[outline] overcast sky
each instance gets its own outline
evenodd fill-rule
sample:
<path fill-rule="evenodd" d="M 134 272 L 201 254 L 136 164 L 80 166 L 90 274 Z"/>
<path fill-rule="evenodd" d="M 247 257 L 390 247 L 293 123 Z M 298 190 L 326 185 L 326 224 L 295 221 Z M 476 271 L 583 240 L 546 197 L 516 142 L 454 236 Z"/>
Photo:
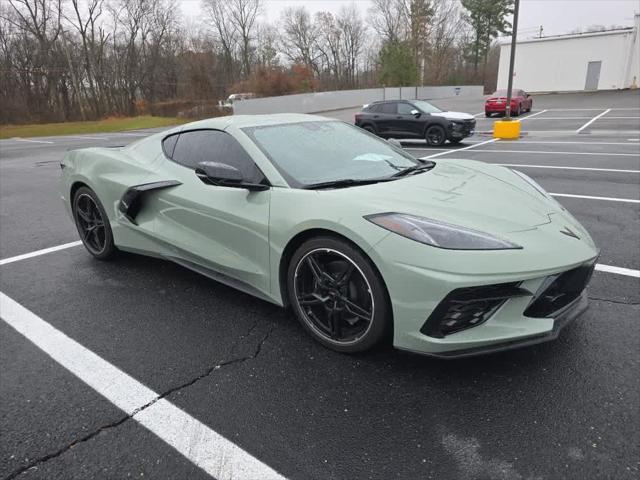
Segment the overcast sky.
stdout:
<path fill-rule="evenodd" d="M 592 25 L 616 25 L 631 26 L 633 22 L 634 11 L 640 13 L 640 2 L 636 0 L 521 0 L 519 29 L 523 34 L 518 36 L 524 38 L 530 37 L 537 33 L 541 24 L 544 30 L 544 35 L 550 35 L 567 33 L 579 28 L 583 28 Z M 264 15 L 268 21 L 273 22 L 278 19 L 282 10 L 289 6 L 306 6 L 312 13 L 322 10 L 336 12 L 343 6 L 354 2 L 366 17 L 371 4 L 370 0 L 265 0 Z M 185 16 L 199 18 L 201 0 L 178 0 L 181 4 Z"/>

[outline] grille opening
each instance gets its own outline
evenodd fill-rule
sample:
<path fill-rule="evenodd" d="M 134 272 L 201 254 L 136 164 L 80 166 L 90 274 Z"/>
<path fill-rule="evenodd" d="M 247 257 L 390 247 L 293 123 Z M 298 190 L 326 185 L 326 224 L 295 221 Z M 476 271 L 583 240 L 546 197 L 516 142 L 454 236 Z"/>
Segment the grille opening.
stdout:
<path fill-rule="evenodd" d="M 526 295 L 531 295 L 530 291 L 520 288 L 518 282 L 513 282 L 486 286 L 462 288 L 454 290 L 447 295 L 431 314 L 421 329 L 421 333 L 437 338 L 442 338 L 453 333 L 480 325 L 489 319 L 505 301 L 511 298 Z"/>
<path fill-rule="evenodd" d="M 573 302 L 578 298 L 589 283 L 595 267 L 595 262 L 589 264 L 585 264 L 556 276 L 549 277 L 543 285 L 530 304 L 524 312 L 524 316 L 541 318 L 554 316 L 561 310 Z"/>

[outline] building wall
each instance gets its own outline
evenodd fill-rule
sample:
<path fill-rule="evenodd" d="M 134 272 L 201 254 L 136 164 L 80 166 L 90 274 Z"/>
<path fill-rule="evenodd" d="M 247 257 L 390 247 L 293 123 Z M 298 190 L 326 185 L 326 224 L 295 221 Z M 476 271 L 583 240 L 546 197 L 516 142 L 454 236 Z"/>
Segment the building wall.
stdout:
<path fill-rule="evenodd" d="M 518 42 L 516 49 L 513 86 L 519 88 L 534 92 L 561 91 L 579 91 L 585 89 L 587 66 L 589 61 L 602 61 L 598 86 L 598 90 L 629 88 L 633 81 L 633 76 L 637 77 L 636 83 L 640 85 L 640 74 L 638 70 L 638 58 L 640 54 L 640 42 L 638 38 L 638 24 L 640 16 L 636 16 L 636 29 L 628 31 L 562 38 Z M 507 88 L 510 50 L 510 43 L 501 46 L 498 80 L 498 89 Z"/>
<path fill-rule="evenodd" d="M 354 107 L 359 107 L 364 104 L 379 100 L 406 99 L 432 99 L 460 96 L 483 96 L 483 85 L 474 86 L 394 87 L 310 93 L 251 99 L 240 101 L 234 103 L 234 114 L 301 113 L 315 113 Z"/>

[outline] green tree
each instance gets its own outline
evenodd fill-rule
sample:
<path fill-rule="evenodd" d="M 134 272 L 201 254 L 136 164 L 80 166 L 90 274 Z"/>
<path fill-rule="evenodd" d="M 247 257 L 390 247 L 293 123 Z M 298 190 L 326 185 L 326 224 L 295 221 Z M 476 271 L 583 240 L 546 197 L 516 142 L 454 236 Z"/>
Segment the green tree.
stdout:
<path fill-rule="evenodd" d="M 416 65 L 411 47 L 407 42 L 395 40 L 385 42 L 379 53 L 379 83 L 383 85 L 392 86 L 405 86 L 416 85 L 418 78 L 418 70 Z"/>
<path fill-rule="evenodd" d="M 500 33 L 505 34 L 510 32 L 511 24 L 506 18 L 513 13 L 514 0 L 461 0 L 462 5 L 467 11 L 467 20 L 473 29 L 474 33 L 474 39 L 471 46 L 472 50 L 472 60 L 476 72 L 481 58 L 483 58 L 486 65 L 487 57 L 493 39 L 497 37 Z"/>

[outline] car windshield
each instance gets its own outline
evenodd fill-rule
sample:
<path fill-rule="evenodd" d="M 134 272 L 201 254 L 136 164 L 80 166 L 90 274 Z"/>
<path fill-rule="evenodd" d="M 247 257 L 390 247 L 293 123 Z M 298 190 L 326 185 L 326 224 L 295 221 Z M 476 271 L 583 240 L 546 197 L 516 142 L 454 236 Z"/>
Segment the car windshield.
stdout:
<path fill-rule="evenodd" d="M 424 113 L 438 113 L 442 112 L 442 110 L 433 105 L 428 102 L 420 100 L 414 100 L 416 101 L 411 101 L 411 103 Z"/>
<path fill-rule="evenodd" d="M 250 127 L 242 129 L 271 161 L 287 181 L 291 187 L 300 188 L 321 183 L 345 180 L 363 181 L 389 178 L 401 171 L 419 164 L 418 160 L 386 141 L 372 135 L 354 126 L 338 121 L 313 121 L 296 123 Z"/>

